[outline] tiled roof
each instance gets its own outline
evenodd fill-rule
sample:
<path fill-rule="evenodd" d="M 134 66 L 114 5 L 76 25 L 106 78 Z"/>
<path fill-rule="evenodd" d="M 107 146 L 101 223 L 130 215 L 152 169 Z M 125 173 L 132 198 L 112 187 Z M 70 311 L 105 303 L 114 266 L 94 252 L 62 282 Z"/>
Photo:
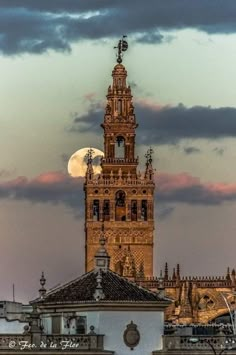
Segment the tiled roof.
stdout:
<path fill-rule="evenodd" d="M 157 293 L 152 292 L 128 280 L 109 270 L 101 272 L 102 279 L 101 284 L 104 297 L 101 302 L 154 302 L 169 303 L 169 299 L 165 298 L 159 297 Z M 64 285 L 56 287 L 57 288 L 48 291 L 45 295 L 43 299 L 37 299 L 32 302 L 39 302 L 44 304 L 51 303 L 86 303 L 98 303 L 94 298 L 94 294 L 97 286 L 97 280 L 98 270 L 89 272 L 78 278 Z"/>

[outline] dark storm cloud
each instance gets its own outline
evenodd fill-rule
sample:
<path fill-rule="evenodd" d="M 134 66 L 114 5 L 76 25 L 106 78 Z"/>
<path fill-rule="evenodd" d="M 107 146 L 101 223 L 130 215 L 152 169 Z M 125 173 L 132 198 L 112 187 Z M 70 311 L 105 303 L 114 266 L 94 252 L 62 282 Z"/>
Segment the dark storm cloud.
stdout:
<path fill-rule="evenodd" d="M 70 156 L 71 155 L 63 153 L 61 156 L 62 162 L 64 163 L 68 163 Z"/>
<path fill-rule="evenodd" d="M 100 125 L 102 121 L 102 115 L 103 111 L 100 109 L 101 110 L 96 110 L 88 109 L 90 110 L 86 113 L 73 119 L 73 124 L 71 128 L 70 127 L 70 131 L 75 132 L 84 132 L 93 131 L 99 134 L 102 132 L 99 132 Z"/>
<path fill-rule="evenodd" d="M 214 108 L 210 107 L 196 106 L 188 108 L 181 104 L 175 107 L 165 107 L 160 109 L 150 105 L 148 106 L 142 105 L 137 108 L 137 113 L 140 117 L 145 117 L 140 123 L 140 128 L 142 131 L 142 143 L 175 144 L 182 139 L 190 138 L 191 139 L 203 138 L 208 139 L 213 139 L 231 137 L 236 137 L 236 109 L 231 107 Z"/>
<path fill-rule="evenodd" d="M 224 153 L 225 149 L 224 148 L 216 147 L 213 149 L 213 153 L 214 151 L 217 155 L 222 156 Z"/>
<path fill-rule="evenodd" d="M 192 146 L 188 146 L 190 147 L 184 147 L 184 153 L 188 154 L 186 155 L 200 153 L 201 151 L 200 149 Z"/>
<path fill-rule="evenodd" d="M 30 180 L 25 177 L 19 177 L 13 180 L 7 181 L 0 183 L 0 198 L 6 198 L 16 200 L 26 200 L 35 203 L 43 203 L 62 204 L 73 209 L 77 213 L 83 209 L 83 193 L 79 193 L 82 189 L 82 183 L 83 179 L 79 178 L 72 178 L 65 174 L 58 172 L 52 172 L 48 173 L 42 174 L 35 178 Z"/>
<path fill-rule="evenodd" d="M 70 50 L 69 41 L 69 36 L 66 32 L 69 22 L 71 27 L 74 21 L 65 16 L 57 18 L 49 14 L 44 14 L 37 12 L 30 12 L 24 9 L 14 10 L 0 10 L 0 51 L 4 54 L 8 55 L 28 52 L 31 53 L 41 53 L 48 49 L 63 50 L 61 51 Z"/>
<path fill-rule="evenodd" d="M 0 0 L 0 44 L 1 52 L 7 55 L 27 52 L 32 53 L 41 53 L 49 49 L 68 51 L 72 42 L 83 39 L 95 39 L 120 36 L 125 33 L 147 43 L 159 43 L 166 40 L 165 35 L 159 32 L 185 28 L 194 28 L 210 33 L 235 33 L 236 29 L 236 0 L 197 0 L 150 0 L 144 5 L 143 0 L 127 1 L 123 0 L 104 0 L 100 1 L 94 0 L 87 1 L 81 0 L 42 0 L 38 1 L 26 0 Z"/>
<path fill-rule="evenodd" d="M 139 143 L 144 144 L 175 144 L 184 139 L 196 139 L 200 138 L 211 139 L 216 139 L 230 137 L 236 137 L 236 108 L 230 107 L 214 108 L 210 107 L 196 106 L 188 108 L 181 104 L 174 107 L 160 107 L 147 101 L 143 100 L 135 104 L 136 117 L 139 124 Z M 90 108 L 86 114 L 76 117 L 72 130 L 81 132 L 92 131 L 100 133 L 98 128 L 103 119 L 104 110 Z M 197 153 L 196 149 L 189 148 L 185 153 Z"/>
<path fill-rule="evenodd" d="M 161 33 L 157 32 L 152 32 L 154 33 L 146 33 L 142 35 L 138 36 L 137 37 L 136 41 L 142 43 L 150 44 L 155 43 L 159 43 L 163 42 L 165 38 Z"/>
<path fill-rule="evenodd" d="M 171 206 L 167 206 L 164 204 L 159 203 L 159 201 L 158 201 L 155 208 L 157 212 L 157 216 L 158 220 L 164 220 L 168 218 L 174 211 L 175 207 Z"/>

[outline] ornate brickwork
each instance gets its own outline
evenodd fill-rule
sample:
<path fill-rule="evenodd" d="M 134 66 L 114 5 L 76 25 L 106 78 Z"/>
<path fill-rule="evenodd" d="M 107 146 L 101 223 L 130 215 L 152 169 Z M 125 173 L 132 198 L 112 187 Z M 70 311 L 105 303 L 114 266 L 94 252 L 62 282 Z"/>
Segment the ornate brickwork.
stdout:
<path fill-rule="evenodd" d="M 126 84 L 127 72 L 122 63 L 121 51 L 118 53 L 119 60 L 112 73 L 113 81 L 108 90 L 104 119 L 102 126 L 104 133 L 104 156 L 101 162 L 101 174 L 94 176 L 91 151 L 88 155 L 88 165 L 84 187 L 85 193 L 85 207 L 86 257 L 85 266 L 87 272 L 94 268 L 94 256 L 99 247 L 99 241 L 103 227 L 106 240 L 106 248 L 111 258 L 110 263 L 111 269 L 124 276 L 131 278 L 143 286 L 156 291 L 160 288 L 160 279 L 153 278 L 153 244 L 154 222 L 154 188 L 152 160 L 152 152 L 150 148 L 146 155 L 146 168 L 144 174 L 137 173 L 138 159 L 135 155 L 135 139 L 137 124 L 132 101 L 131 88 Z M 235 271 L 230 272 L 224 277 L 181 277 L 179 266 L 173 272 L 171 277 L 168 272 L 168 265 L 166 265 L 164 279 L 165 294 L 174 300 L 166 312 L 166 320 L 178 323 L 207 323 L 228 312 L 229 308 L 235 309 L 235 299 L 234 295 L 236 284 Z"/>
<path fill-rule="evenodd" d="M 88 160 L 88 165 L 84 187 L 85 193 L 86 215 L 85 225 L 86 237 L 86 272 L 94 267 L 94 255 L 99 245 L 99 239 L 102 227 L 104 225 L 104 231 L 107 241 L 107 249 L 111 258 L 111 269 L 121 274 L 132 278 L 141 273 L 149 277 L 153 275 L 153 243 L 154 221 L 154 187 L 152 161 L 152 153 L 150 149 L 147 155 L 146 168 L 144 174 L 137 173 L 138 159 L 135 155 L 135 139 L 137 124 L 132 101 L 131 88 L 126 84 L 127 72 L 124 66 L 119 63 L 114 68 L 112 73 L 113 81 L 112 85 L 108 87 L 107 103 L 102 127 L 104 131 L 104 156 L 101 163 L 101 174 L 94 176 L 91 155 Z"/>
<path fill-rule="evenodd" d="M 198 323 L 208 323 L 213 321 L 217 318 L 221 316 L 229 313 L 229 308 L 232 312 L 236 308 L 235 297 L 236 278 L 234 269 L 230 274 L 229 268 L 225 277 L 181 277 L 179 266 L 177 266 L 177 271 L 173 270 L 173 275 L 169 277 L 167 264 L 164 278 L 165 294 L 175 301 L 169 306 L 166 312 L 166 320 L 181 324 Z M 158 278 L 138 278 L 136 282 L 150 289 L 154 290 L 158 289 Z"/>

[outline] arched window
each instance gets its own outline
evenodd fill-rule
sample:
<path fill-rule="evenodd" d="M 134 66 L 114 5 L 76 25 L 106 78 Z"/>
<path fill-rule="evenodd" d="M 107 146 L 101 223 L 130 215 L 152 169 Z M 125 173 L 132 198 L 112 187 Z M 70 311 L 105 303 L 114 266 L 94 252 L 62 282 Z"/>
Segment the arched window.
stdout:
<path fill-rule="evenodd" d="M 126 205 L 125 192 L 121 190 L 120 190 L 116 192 L 115 201 L 115 217 L 116 221 L 125 221 L 126 219 Z"/>
<path fill-rule="evenodd" d="M 115 149 L 115 157 L 118 158 L 124 158 L 125 154 L 125 140 L 123 136 L 117 136 L 116 140 Z"/>

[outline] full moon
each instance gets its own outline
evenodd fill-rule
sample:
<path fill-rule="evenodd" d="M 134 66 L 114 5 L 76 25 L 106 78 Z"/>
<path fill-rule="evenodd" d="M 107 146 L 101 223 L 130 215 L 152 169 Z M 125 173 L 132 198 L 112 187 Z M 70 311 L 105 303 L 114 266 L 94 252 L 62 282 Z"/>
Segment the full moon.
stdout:
<path fill-rule="evenodd" d="M 100 158 L 104 156 L 104 154 L 101 150 L 94 148 L 82 148 L 75 152 L 70 158 L 68 162 L 68 173 L 73 177 L 84 177 L 87 169 L 86 153 L 87 154 L 89 149 L 92 149 L 94 153 L 93 156 L 93 164 L 94 174 L 99 174 L 101 171 L 100 162 Z"/>

